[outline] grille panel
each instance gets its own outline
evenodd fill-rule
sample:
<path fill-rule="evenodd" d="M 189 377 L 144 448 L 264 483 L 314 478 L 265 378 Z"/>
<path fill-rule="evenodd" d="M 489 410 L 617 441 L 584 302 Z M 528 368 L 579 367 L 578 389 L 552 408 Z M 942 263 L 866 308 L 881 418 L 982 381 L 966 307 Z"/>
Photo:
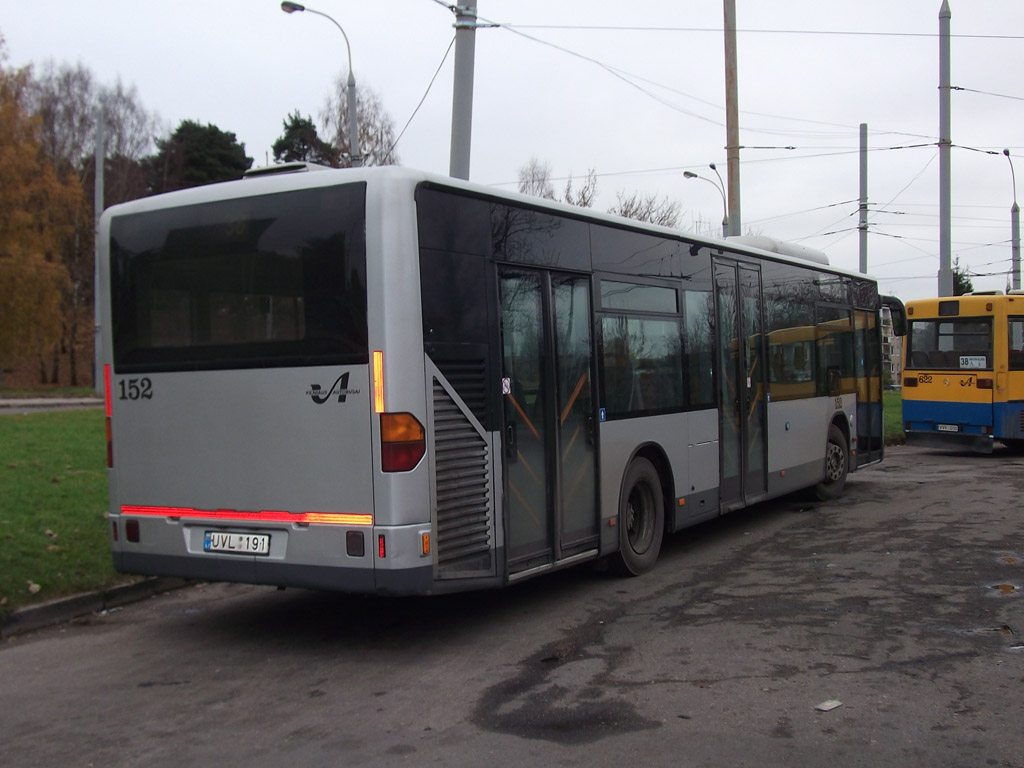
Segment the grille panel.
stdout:
<path fill-rule="evenodd" d="M 437 513 L 437 556 L 440 576 L 464 575 L 468 571 L 491 570 L 493 536 L 490 464 L 487 444 L 440 383 L 433 379 L 434 422 L 433 427 L 435 470 L 435 501 Z"/>
<path fill-rule="evenodd" d="M 487 424 L 486 413 L 487 406 L 486 391 L 486 374 L 485 361 L 479 358 L 471 359 L 435 359 L 434 361 L 438 368 L 481 424 Z"/>

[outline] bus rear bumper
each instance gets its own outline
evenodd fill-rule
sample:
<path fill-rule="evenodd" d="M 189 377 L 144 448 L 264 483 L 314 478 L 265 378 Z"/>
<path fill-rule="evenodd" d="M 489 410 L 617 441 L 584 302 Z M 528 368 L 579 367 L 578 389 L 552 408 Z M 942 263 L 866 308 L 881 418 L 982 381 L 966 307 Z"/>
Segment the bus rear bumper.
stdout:
<path fill-rule="evenodd" d="M 978 453 L 992 453 L 994 444 L 993 436 L 976 434 L 939 432 L 919 431 L 907 431 L 906 436 L 906 444 L 911 446 L 933 448 L 948 450 L 967 450 Z"/>
<path fill-rule="evenodd" d="M 173 576 L 206 581 L 224 581 L 355 593 L 405 595 L 430 593 L 433 582 L 433 565 L 392 570 L 284 563 L 245 557 L 233 558 L 204 558 L 191 555 L 181 556 L 173 555 L 139 554 L 128 551 L 115 551 L 113 555 L 114 567 L 118 572 L 145 575 Z"/>

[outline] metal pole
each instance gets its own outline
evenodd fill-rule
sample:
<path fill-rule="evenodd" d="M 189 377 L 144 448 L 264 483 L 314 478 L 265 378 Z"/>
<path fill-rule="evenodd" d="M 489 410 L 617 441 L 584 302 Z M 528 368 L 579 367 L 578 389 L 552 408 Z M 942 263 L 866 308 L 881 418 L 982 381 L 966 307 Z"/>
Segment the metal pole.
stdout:
<path fill-rule="evenodd" d="M 741 235 L 739 131 L 736 28 L 735 0 L 724 0 L 725 64 L 727 140 L 728 212 L 728 230 L 731 235 Z"/>
<path fill-rule="evenodd" d="M 725 198 L 725 185 L 720 173 L 718 171 L 715 163 L 710 163 L 709 168 L 713 170 L 718 179 L 720 191 L 723 198 L 723 218 L 722 222 L 723 234 L 723 238 L 727 237 L 729 233 L 729 220 L 728 207 Z"/>
<path fill-rule="evenodd" d="M 1021 285 L 1020 266 L 1020 209 L 1017 202 L 1014 167 L 1009 149 L 1003 149 L 1003 153 L 1007 158 L 1010 166 L 1013 194 L 1013 203 L 1011 207 L 1011 239 L 1012 261 L 1012 290 L 1020 290 Z"/>
<path fill-rule="evenodd" d="M 289 0 L 281 2 L 281 8 L 285 13 L 306 12 L 324 17 L 336 26 L 341 33 L 345 42 L 348 62 L 347 101 L 350 159 L 351 167 L 358 167 L 362 165 L 362 158 L 360 148 L 357 111 L 356 86 L 352 62 L 351 47 L 347 35 L 342 27 L 332 16 Z"/>
<path fill-rule="evenodd" d="M 105 154 L 104 150 L 105 138 L 104 114 L 102 108 L 96 108 L 96 126 L 94 160 L 94 283 L 93 292 L 94 314 L 93 389 L 102 395 L 103 379 L 100 369 L 102 354 L 101 320 L 99 296 L 100 286 L 99 259 L 100 245 L 99 221 L 104 207 L 104 178 Z"/>
<path fill-rule="evenodd" d="M 1015 200 L 1011 208 L 1011 228 L 1012 250 L 1012 286 L 1013 290 L 1020 290 L 1021 286 L 1020 232 L 1020 207 Z"/>
<path fill-rule="evenodd" d="M 358 122 L 356 84 L 350 65 L 347 86 L 347 99 L 351 167 L 361 167 L 364 161 L 361 154 Z"/>
<path fill-rule="evenodd" d="M 723 218 L 722 222 L 723 234 L 723 238 L 728 237 L 728 216 L 726 199 L 723 185 L 721 183 L 721 178 L 713 162 L 709 166 L 719 176 L 719 183 L 716 183 L 712 180 L 690 171 L 684 171 L 683 176 L 687 179 L 691 179 L 695 178 L 706 182 L 712 185 L 719 193 L 722 199 L 723 209 Z"/>
<path fill-rule="evenodd" d="M 953 275 L 951 265 L 951 142 L 950 115 L 950 22 L 951 14 L 947 0 L 942 0 L 939 16 L 939 73 L 940 77 L 939 94 L 940 98 L 939 109 L 940 120 L 939 135 L 940 228 L 939 233 L 940 268 L 938 274 L 938 293 L 940 297 L 953 295 Z"/>
<path fill-rule="evenodd" d="M 863 274 L 867 274 L 868 234 L 868 223 L 867 219 L 868 205 L 868 129 L 867 123 L 860 123 L 860 193 L 859 216 L 859 271 Z"/>
<path fill-rule="evenodd" d="M 470 172 L 473 88 L 474 74 L 476 15 L 477 0 L 463 0 L 455 9 L 456 17 L 456 36 L 450 157 L 450 177 L 468 180 Z"/>

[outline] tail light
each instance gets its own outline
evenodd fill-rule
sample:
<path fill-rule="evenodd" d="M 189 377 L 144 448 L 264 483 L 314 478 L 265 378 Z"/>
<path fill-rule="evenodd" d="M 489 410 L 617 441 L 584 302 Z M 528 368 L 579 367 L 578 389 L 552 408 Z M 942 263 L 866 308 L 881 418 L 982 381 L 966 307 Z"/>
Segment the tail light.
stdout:
<path fill-rule="evenodd" d="M 977 378 L 977 389 L 993 390 L 993 379 L 989 378 Z"/>
<path fill-rule="evenodd" d="M 386 472 L 395 472 L 408 471 L 414 468 L 425 454 L 425 432 L 423 426 L 411 413 L 382 413 L 380 418 L 381 432 L 381 458 L 382 470 Z"/>

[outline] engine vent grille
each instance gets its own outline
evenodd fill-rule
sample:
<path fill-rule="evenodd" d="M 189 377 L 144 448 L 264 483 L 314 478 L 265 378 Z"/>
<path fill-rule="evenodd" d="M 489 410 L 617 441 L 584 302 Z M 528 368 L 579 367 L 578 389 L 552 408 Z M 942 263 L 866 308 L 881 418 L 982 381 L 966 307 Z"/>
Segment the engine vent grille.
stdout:
<path fill-rule="evenodd" d="M 485 360 L 478 358 L 470 359 L 434 358 L 434 362 L 443 375 L 469 408 L 475 417 L 483 424 L 487 424 L 486 413 L 487 406 L 486 391 L 486 375 Z"/>
<path fill-rule="evenodd" d="M 493 536 L 490 464 L 487 444 L 438 381 L 433 379 L 434 421 L 433 425 L 436 480 L 435 486 L 437 518 L 437 555 L 440 576 L 456 575 L 466 571 L 491 570 Z"/>

